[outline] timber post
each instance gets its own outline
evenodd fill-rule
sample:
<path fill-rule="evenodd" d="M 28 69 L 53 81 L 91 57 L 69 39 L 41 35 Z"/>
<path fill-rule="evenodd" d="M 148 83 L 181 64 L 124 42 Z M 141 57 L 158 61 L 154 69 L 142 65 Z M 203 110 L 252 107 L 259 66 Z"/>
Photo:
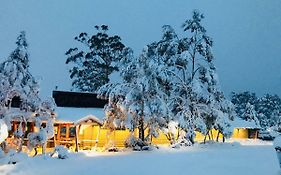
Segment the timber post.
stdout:
<path fill-rule="evenodd" d="M 75 152 L 78 152 L 79 150 L 79 142 L 78 144 L 79 138 L 78 139 L 79 135 L 80 125 L 76 126 L 75 127 Z"/>

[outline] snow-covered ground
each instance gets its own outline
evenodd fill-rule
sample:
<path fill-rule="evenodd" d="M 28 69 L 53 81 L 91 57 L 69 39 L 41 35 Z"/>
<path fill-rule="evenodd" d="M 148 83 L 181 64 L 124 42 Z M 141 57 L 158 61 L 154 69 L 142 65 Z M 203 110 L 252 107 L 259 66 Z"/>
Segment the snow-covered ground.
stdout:
<path fill-rule="evenodd" d="M 265 175 L 275 175 L 280 174 L 279 166 L 276 154 L 271 142 L 251 141 L 239 141 L 239 142 L 220 144 L 197 145 L 188 148 L 180 149 L 161 148 L 157 150 L 146 152 L 131 152 L 105 153 L 86 152 L 76 153 L 71 153 L 70 158 L 63 160 L 47 157 L 38 156 L 34 158 L 30 158 L 15 165 L 8 165 L 0 166 L 0 174 L 7 175 L 50 175 L 57 175 L 61 174 L 74 175 L 86 175 L 91 174 L 98 175 L 121 174 L 148 175 L 152 174 L 167 175 L 173 174 L 178 175 Z"/>

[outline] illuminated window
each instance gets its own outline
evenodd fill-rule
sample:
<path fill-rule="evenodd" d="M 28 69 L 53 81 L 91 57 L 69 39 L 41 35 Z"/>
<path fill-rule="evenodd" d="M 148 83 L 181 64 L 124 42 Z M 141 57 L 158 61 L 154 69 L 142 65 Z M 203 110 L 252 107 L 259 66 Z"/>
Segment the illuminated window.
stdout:
<path fill-rule="evenodd" d="M 75 137 L 75 127 L 70 127 L 69 133 L 69 137 Z"/>
<path fill-rule="evenodd" d="M 62 137 L 66 137 L 66 126 L 62 126 L 64 127 L 61 127 L 60 132 L 60 134 Z"/>

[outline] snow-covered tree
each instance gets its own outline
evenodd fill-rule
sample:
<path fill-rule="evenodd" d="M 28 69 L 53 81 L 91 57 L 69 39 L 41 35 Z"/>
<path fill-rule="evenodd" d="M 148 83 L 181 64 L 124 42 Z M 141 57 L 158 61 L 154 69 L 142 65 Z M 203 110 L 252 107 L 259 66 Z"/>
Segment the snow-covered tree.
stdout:
<path fill-rule="evenodd" d="M 202 133 L 207 135 L 211 129 L 217 129 L 222 134 L 229 136 L 229 120 L 235 116 L 234 109 L 232 103 L 225 98 L 223 93 L 220 88 L 216 71 L 213 61 L 213 56 L 211 49 L 213 42 L 211 38 L 206 33 L 206 29 L 202 26 L 201 21 L 204 17 L 200 12 L 194 10 L 192 18 L 186 21 L 183 26 L 184 30 L 186 33 L 187 37 L 180 39 L 171 26 L 167 25 L 163 26 L 163 34 L 162 38 L 159 42 L 155 42 L 149 45 L 153 51 L 152 53 L 158 62 L 158 68 L 161 69 L 159 76 L 163 91 L 165 93 L 164 100 L 168 104 L 169 112 L 165 118 L 166 120 L 166 128 L 168 127 L 171 120 L 177 121 L 179 127 L 185 131 L 185 139 L 190 143 L 194 142 L 195 131 L 199 131 Z"/>
<path fill-rule="evenodd" d="M 200 67 L 200 63 L 198 64 L 201 58 L 205 60 L 203 61 L 212 62 L 213 58 L 213 55 L 211 51 L 211 46 L 212 48 L 213 43 L 212 39 L 206 34 L 206 30 L 201 23 L 201 22 L 204 18 L 203 14 L 196 10 L 194 12 L 193 10 L 192 18 L 187 20 L 186 20 L 182 26 L 185 32 L 187 32 L 187 37 L 183 39 L 184 46 L 184 50 L 188 51 L 186 53 L 191 61 L 191 79 L 193 79 L 194 78 L 196 73 Z"/>
<path fill-rule="evenodd" d="M 177 35 L 172 27 L 168 25 L 164 25 L 162 28 L 162 38 L 160 41 L 151 43 L 149 46 L 150 50 L 150 54 L 154 59 L 157 63 L 157 67 L 159 71 L 158 77 L 158 81 L 161 88 L 161 92 L 166 95 L 162 95 L 163 99 L 169 110 L 167 114 L 164 118 L 165 120 L 165 124 L 161 126 L 162 130 L 173 145 L 178 138 L 178 133 L 174 133 L 175 129 L 172 128 L 180 128 L 179 125 L 183 126 L 181 122 L 182 116 L 185 116 L 189 114 L 189 103 L 187 81 L 188 83 L 187 77 L 188 79 L 187 61 L 182 59 L 181 54 L 181 44 L 179 39 Z M 173 127 L 171 127 L 171 123 L 173 123 Z"/>
<path fill-rule="evenodd" d="M 206 34 L 206 30 L 201 23 L 204 18 L 203 14 L 197 11 L 193 11 L 193 14 L 192 18 L 185 21 L 183 28 L 187 36 L 178 41 L 177 53 L 181 53 L 177 57 L 176 62 L 181 64 L 175 64 L 176 71 L 173 72 L 180 78 L 174 78 L 179 81 L 175 83 L 177 89 L 174 90 L 174 101 L 177 102 L 173 106 L 177 106 L 179 112 L 177 113 L 183 120 L 182 128 L 186 128 L 187 138 L 192 144 L 194 141 L 194 131 L 196 130 L 207 135 L 211 129 L 218 129 L 224 134 L 224 132 L 228 126 L 227 122 L 233 114 L 230 102 L 224 97 L 223 93 L 220 89 L 216 69 L 213 62 L 214 58 L 211 49 L 213 42 L 211 38 Z M 218 123 L 224 121 L 224 124 Z M 219 116 L 222 119 L 218 119 Z"/>
<path fill-rule="evenodd" d="M 124 66 L 120 69 L 124 82 L 117 84 L 107 84 L 99 90 L 100 96 L 110 99 L 107 108 L 112 116 L 111 121 L 119 117 L 115 115 L 117 110 L 126 115 L 121 115 L 124 120 L 130 118 L 133 125 L 143 128 L 143 124 L 151 126 L 150 130 L 157 130 L 154 128 L 161 128 L 173 144 L 180 138 L 185 140 L 183 144 L 188 145 L 194 143 L 195 130 L 199 131 L 207 135 L 211 129 L 218 129 L 222 134 L 226 134 L 229 126 L 228 119 L 234 116 L 232 104 L 224 97 L 223 93 L 220 89 L 216 71 L 213 61 L 213 56 L 211 51 L 212 41 L 206 34 L 205 28 L 201 24 L 201 20 L 205 17 L 197 11 L 194 11 L 192 19 L 186 21 L 183 26 L 186 33 L 187 37 L 180 39 L 172 27 L 168 25 L 163 26 L 163 34 L 160 41 L 149 44 L 142 53 L 140 57 L 132 59 L 123 59 Z M 143 140 L 145 139 L 141 131 L 139 137 Z M 179 133 L 174 133 L 176 127 Z M 185 132 L 179 132 L 180 130 Z"/>
<path fill-rule="evenodd" d="M 17 39 L 17 47 L 10 55 L 7 60 L 0 64 L 0 72 L 2 79 L 1 85 L 2 101 L 4 101 L 6 106 L 9 108 L 11 107 L 12 99 L 17 96 L 21 98 L 22 103 L 21 108 L 24 110 L 35 110 L 36 106 L 40 100 L 39 95 L 39 84 L 31 74 L 29 70 L 29 54 L 27 50 L 28 46 L 25 36 L 25 32 L 21 32 Z M 29 109 L 25 109 L 28 107 Z"/>
<path fill-rule="evenodd" d="M 255 109 L 254 110 L 254 106 L 249 103 L 247 103 L 244 113 L 241 116 L 242 119 L 248 121 L 254 121 L 257 126 L 260 126 L 260 123 L 257 117 L 257 113 Z"/>
<path fill-rule="evenodd" d="M 258 114 L 258 118 L 260 122 L 262 127 L 266 128 L 267 127 L 271 127 L 277 124 L 279 116 L 281 116 L 281 101 L 280 96 L 267 94 L 262 97 L 258 99 L 258 103 L 256 105 L 256 110 L 259 115 Z"/>
<path fill-rule="evenodd" d="M 255 93 L 252 93 L 248 91 L 244 91 L 246 92 L 237 93 L 233 92 L 231 94 L 231 101 L 235 106 L 235 110 L 238 116 L 241 116 L 243 114 L 246 107 L 247 103 L 249 103 L 255 106 L 257 105 L 258 99 L 258 98 Z"/>
<path fill-rule="evenodd" d="M 153 55 L 149 46 L 144 48 L 144 49 L 141 55 L 138 57 L 131 59 L 122 70 L 121 74 L 124 82 L 115 84 L 108 84 L 99 89 L 99 93 L 101 97 L 109 98 L 109 103 L 106 109 L 110 111 L 111 117 L 114 117 L 113 121 L 120 118 L 120 116 L 116 115 L 116 108 L 122 110 L 126 117 L 122 120 L 127 120 L 128 123 L 131 123 L 132 129 L 138 129 L 139 133 L 139 139 L 144 142 L 149 141 L 151 137 L 157 137 L 158 133 L 157 129 L 158 129 L 163 117 L 167 116 L 167 110 L 166 105 L 163 100 L 163 96 L 165 95 L 161 90 L 161 86 L 158 81 L 158 68 L 157 63 L 153 57 Z M 147 127 L 148 131 L 148 135 L 145 135 L 144 132 Z"/>
<path fill-rule="evenodd" d="M 207 79 L 211 71 L 208 66 L 212 63 L 213 56 L 211 52 L 212 41 L 206 34 L 206 29 L 202 26 L 201 21 L 204 17 L 200 12 L 194 10 L 192 18 L 185 21 L 183 25 L 183 28 L 187 36 L 179 40 L 177 35 L 173 34 L 173 40 L 169 46 L 173 46 L 174 56 L 169 58 L 169 65 L 172 65 L 170 69 L 170 74 L 174 77 L 172 94 L 170 104 L 174 115 L 177 119 L 179 121 L 180 127 L 184 129 L 186 133 L 186 138 L 190 143 L 194 143 L 195 129 L 203 133 L 207 133 L 208 129 L 207 124 L 210 117 L 211 119 L 209 103 L 210 99 L 209 98 L 211 92 L 208 92 L 208 87 L 211 80 Z M 166 33 L 174 33 L 170 28 L 169 32 Z"/>
<path fill-rule="evenodd" d="M 254 108 L 257 114 L 257 118 L 262 128 L 267 129 L 265 128 L 271 127 L 277 125 L 279 118 L 281 115 L 281 101 L 280 96 L 267 94 L 261 97 L 258 97 L 253 93 L 246 91 L 247 92 L 235 93 L 233 92 L 231 95 L 232 101 L 235 105 L 235 109 L 237 113 L 240 117 L 244 114 L 247 107 L 247 104 L 250 103 Z"/>
<path fill-rule="evenodd" d="M 109 82 L 109 77 L 113 72 L 118 70 L 118 64 L 121 59 L 127 54 L 125 45 L 121 42 L 121 38 L 117 35 L 111 36 L 107 35 L 108 27 L 109 26 L 103 25 L 99 26 L 95 26 L 97 33 L 91 36 L 86 33 L 81 33 L 79 36 L 75 37 L 75 40 L 83 44 L 84 47 L 78 48 L 70 48 L 66 53 L 67 57 L 66 64 L 73 63 L 71 69 L 69 70 L 70 74 L 70 78 L 73 80 L 72 85 L 75 89 L 82 91 L 94 92 L 100 87 L 105 84 Z"/>
<path fill-rule="evenodd" d="M 9 129 L 11 129 L 11 120 L 17 118 L 20 122 L 17 132 L 15 132 L 15 136 L 21 140 L 20 147 L 20 151 L 23 138 L 25 128 L 26 124 L 27 119 L 33 117 L 28 114 L 23 112 L 35 112 L 40 101 L 39 94 L 39 87 L 38 83 L 35 79 L 31 74 L 29 70 L 29 55 L 27 49 L 28 45 L 25 36 L 25 32 L 21 32 L 17 39 L 16 48 L 5 61 L 0 64 L 0 68 L 1 82 L 0 86 L 1 90 L 1 110 L 5 111 L 1 116 L 8 126 Z M 20 110 L 23 111 L 19 116 L 10 112 L 11 108 L 12 101 L 15 97 L 19 97 L 21 101 Z"/>
<path fill-rule="evenodd" d="M 229 136 L 230 134 L 228 129 L 230 125 L 229 120 L 233 119 L 235 115 L 234 110 L 232 103 L 225 98 L 223 93 L 220 89 L 215 67 L 212 62 L 207 62 L 206 66 L 202 66 L 199 70 L 198 74 L 195 74 L 194 78 L 191 85 L 192 89 L 191 95 L 192 107 L 193 114 L 195 117 L 196 121 L 199 121 L 199 124 L 195 122 L 195 130 L 199 131 L 205 135 L 205 140 L 207 136 L 213 140 L 212 135 L 212 129 L 215 129 L 225 136 Z M 204 125 L 201 124 L 203 120 Z M 198 79 L 196 78 L 198 75 Z"/>
<path fill-rule="evenodd" d="M 15 138 L 19 139 L 18 151 L 20 151 L 23 143 L 23 139 L 27 125 L 27 121 L 33 121 L 41 119 L 45 114 L 45 120 L 55 117 L 54 112 L 54 108 L 48 108 L 44 104 L 48 102 L 42 102 L 39 96 L 39 84 L 29 71 L 29 54 L 27 50 L 28 46 L 25 36 L 25 32 L 21 32 L 17 39 L 16 48 L 5 61 L 0 64 L 0 75 L 1 79 L 0 86 L 0 117 L 2 121 L 4 121 L 7 129 L 11 131 L 11 121 L 15 120 L 19 121 L 18 127 L 14 134 Z M 19 110 L 12 110 L 12 101 L 16 98 L 20 99 L 20 103 Z"/>

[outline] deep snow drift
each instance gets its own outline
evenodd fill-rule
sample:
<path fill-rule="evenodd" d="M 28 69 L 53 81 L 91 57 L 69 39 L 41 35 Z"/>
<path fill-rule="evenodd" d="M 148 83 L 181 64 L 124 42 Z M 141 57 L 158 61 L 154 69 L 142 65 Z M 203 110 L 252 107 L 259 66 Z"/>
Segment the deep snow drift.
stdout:
<path fill-rule="evenodd" d="M 81 175 L 86 174 L 104 175 L 115 174 L 129 174 L 140 175 L 144 174 L 148 175 L 153 174 L 170 175 L 168 174 L 185 175 L 187 174 L 192 175 L 260 175 L 276 175 L 280 173 L 276 154 L 271 142 L 251 141 L 244 141 L 239 143 L 196 145 L 192 147 L 181 149 L 160 148 L 160 149 L 148 152 L 130 152 L 108 153 L 83 152 L 76 154 L 71 154 L 69 159 L 62 160 L 54 158 L 40 156 L 33 158 L 29 158 L 22 162 L 15 165 L 6 165 L 0 167 L 0 174 L 8 175 L 38 175 L 49 175 L 50 174 L 55 175 L 64 174 L 73 175 L 77 174 Z"/>

